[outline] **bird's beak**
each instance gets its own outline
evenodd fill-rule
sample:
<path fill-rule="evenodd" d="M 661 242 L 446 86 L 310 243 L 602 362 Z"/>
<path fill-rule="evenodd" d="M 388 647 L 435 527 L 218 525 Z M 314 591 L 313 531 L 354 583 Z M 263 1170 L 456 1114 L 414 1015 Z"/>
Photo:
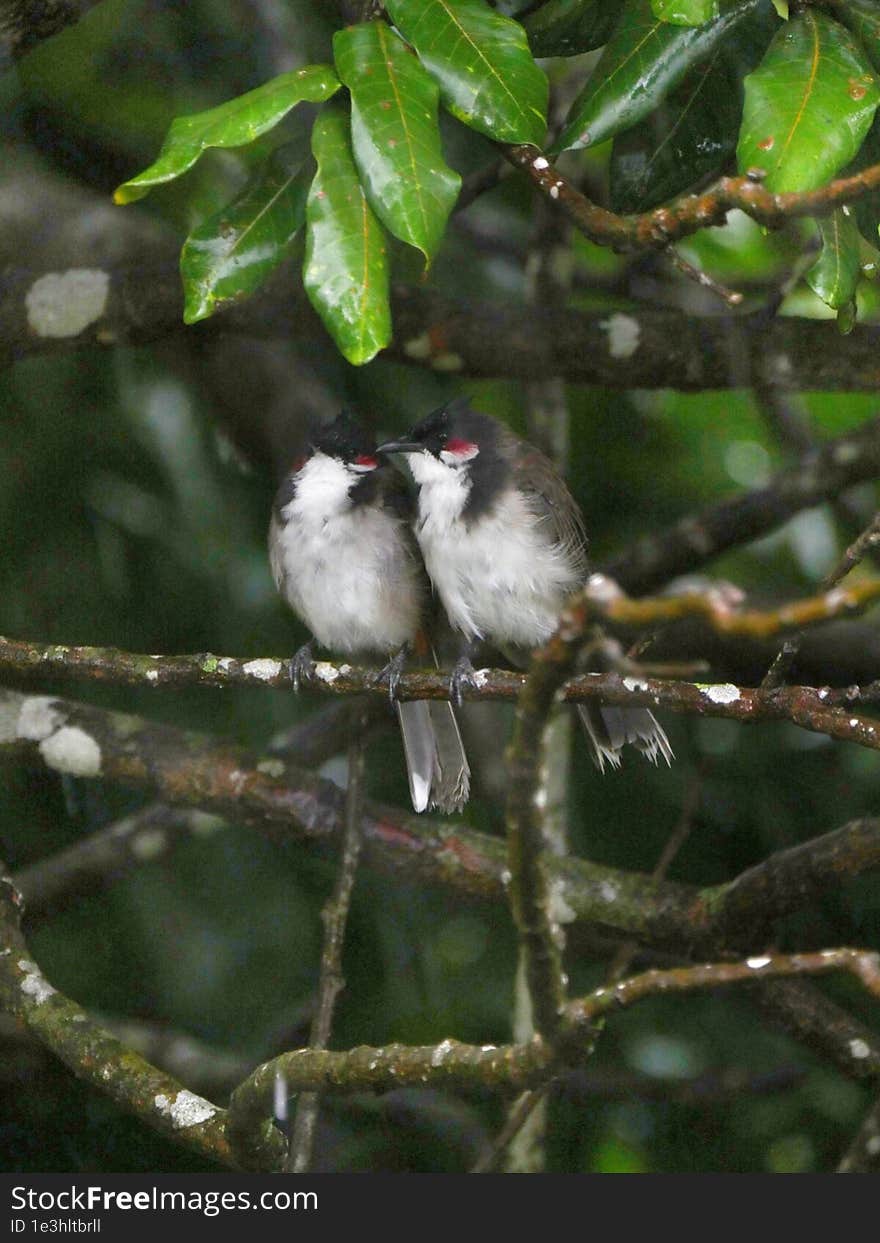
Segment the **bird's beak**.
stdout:
<path fill-rule="evenodd" d="M 424 445 L 420 443 L 412 441 L 401 440 L 385 442 L 376 449 L 377 454 L 406 453 L 412 453 L 424 451 Z"/>

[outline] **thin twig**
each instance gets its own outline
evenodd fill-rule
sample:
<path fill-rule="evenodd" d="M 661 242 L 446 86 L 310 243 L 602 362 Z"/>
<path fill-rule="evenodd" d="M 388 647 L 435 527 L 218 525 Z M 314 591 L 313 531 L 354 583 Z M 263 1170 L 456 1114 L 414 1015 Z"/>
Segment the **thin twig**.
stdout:
<path fill-rule="evenodd" d="M 691 833 L 701 800 L 703 784 L 703 772 L 697 768 L 689 778 L 679 818 L 668 838 L 651 874 L 651 879 L 655 881 L 664 879 L 671 864 Z M 621 980 L 629 970 L 639 947 L 636 941 L 621 944 L 607 971 L 606 984 L 615 984 Z"/>
<path fill-rule="evenodd" d="M 310 1035 L 309 1048 L 325 1050 L 330 1037 L 336 999 L 343 988 L 342 957 L 348 915 L 362 843 L 361 830 L 364 778 L 366 716 L 362 716 L 359 726 L 354 728 L 348 751 L 348 767 L 342 852 L 333 893 L 322 911 L 324 934 L 317 1004 Z M 299 1174 L 308 1172 L 312 1163 L 320 1099 L 319 1092 L 305 1092 L 298 1098 L 286 1171 Z"/>
<path fill-rule="evenodd" d="M 877 1173 L 880 1169 L 880 1097 L 870 1105 L 859 1129 L 838 1165 L 837 1173 Z"/>
<path fill-rule="evenodd" d="M 453 210 L 456 213 L 463 211 L 482 195 L 496 187 L 510 170 L 503 159 L 499 157 L 471 173 L 463 179 L 459 195 Z"/>
<path fill-rule="evenodd" d="M 880 545 L 880 512 L 877 512 L 866 528 L 846 550 L 836 565 L 822 580 L 819 586 L 820 592 L 829 593 L 859 564 L 866 555 Z M 761 683 L 762 689 L 774 689 L 784 683 L 801 647 L 803 632 L 799 631 L 786 639 Z"/>
<path fill-rule="evenodd" d="M 673 265 L 677 269 L 690 280 L 707 289 L 724 302 L 728 307 L 733 308 L 738 306 L 744 301 L 744 295 L 740 292 L 731 290 L 706 272 L 687 261 L 674 247 L 670 247 L 664 252 Z"/>
<path fill-rule="evenodd" d="M 491 1145 L 473 1166 L 470 1172 L 474 1174 L 491 1173 L 496 1169 L 510 1143 L 527 1123 L 537 1109 L 546 1099 L 550 1085 L 544 1085 L 521 1094 L 510 1111 L 504 1124 Z"/>

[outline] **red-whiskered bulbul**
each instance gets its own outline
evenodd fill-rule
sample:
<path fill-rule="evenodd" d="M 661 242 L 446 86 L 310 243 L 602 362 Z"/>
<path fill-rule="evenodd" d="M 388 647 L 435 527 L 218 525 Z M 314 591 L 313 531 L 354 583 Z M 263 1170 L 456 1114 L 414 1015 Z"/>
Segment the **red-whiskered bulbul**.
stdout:
<path fill-rule="evenodd" d="M 374 442 L 352 416 L 345 412 L 313 435 L 309 453 L 293 465 L 276 495 L 269 533 L 269 557 L 276 588 L 321 646 L 344 656 L 389 660 L 381 676 L 388 678 L 392 698 L 405 651 L 420 639 L 430 592 L 411 529 L 412 507 L 404 482 L 390 466 L 380 466 Z M 451 703 L 440 701 L 395 701 L 405 752 L 412 804 L 418 813 L 434 806 L 445 812 L 458 811 L 468 799 L 469 769 Z M 311 642 L 299 650 L 292 663 L 294 685 L 313 671 Z"/>
<path fill-rule="evenodd" d="M 491 417 L 472 410 L 465 399 L 457 399 L 429 414 L 404 439 L 379 445 L 378 453 L 404 453 L 419 491 L 415 531 L 429 575 L 451 623 L 470 645 L 486 639 L 519 664 L 526 651 L 543 645 L 555 630 L 564 602 L 587 581 L 587 544 L 581 514 L 563 479 L 547 457 Z M 630 742 L 655 763 L 660 755 L 669 763 L 674 755 L 662 727 L 648 709 L 586 704 L 577 706 L 598 768 L 620 765 L 622 747 Z M 460 659 L 450 680 L 454 698 L 473 673 L 468 656 Z"/>

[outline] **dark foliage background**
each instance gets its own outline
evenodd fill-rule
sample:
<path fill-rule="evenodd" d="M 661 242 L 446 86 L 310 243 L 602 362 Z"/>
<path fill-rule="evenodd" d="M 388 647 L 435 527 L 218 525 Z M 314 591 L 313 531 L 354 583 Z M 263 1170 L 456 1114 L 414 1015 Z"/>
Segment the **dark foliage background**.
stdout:
<path fill-rule="evenodd" d="M 265 556 L 265 531 L 277 472 L 294 450 L 307 416 L 352 404 L 380 434 L 401 431 L 433 405 L 458 392 L 525 432 L 521 384 L 447 379 L 382 359 L 359 371 L 344 364 L 329 342 L 254 339 L 213 330 L 174 334 L 158 346 L 94 349 L 24 359 L 0 373 L 0 634 L 164 653 L 206 651 L 251 656 L 291 654 L 306 637 L 276 599 Z M 185 1033 L 244 1067 L 305 1040 L 317 975 L 320 907 L 332 882 L 332 863 L 228 825 L 191 839 L 110 886 L 27 927 L 33 953 L 55 985 L 95 1011 Z M 131 254 L 122 219 L 116 244 L 98 205 L 118 182 L 152 159 L 170 119 L 246 89 L 283 68 L 328 59 L 333 5 L 198 2 L 183 6 L 108 0 L 79 24 L 41 46 L 1 79 L 0 265 L 48 259 L 73 237 Z M 871 1095 L 774 1029 L 743 992 L 653 1000 L 610 1020 L 587 1072 L 552 1101 L 548 1168 L 560 1171 L 804 1171 L 834 1167 Z M 626 869 L 650 872 L 677 819 L 690 781 L 703 774 L 698 814 L 671 876 L 694 883 L 720 882 L 771 853 L 875 810 L 878 786 L 875 755 L 786 726 L 678 719 L 667 722 L 678 760 L 669 772 L 632 759 L 602 779 L 576 748 L 570 811 L 573 852 Z M 748 388 L 691 395 L 570 389 L 570 476 L 598 560 L 704 504 L 765 479 L 788 458 Z M 516 945 L 508 915 L 361 872 L 357 882 L 333 1047 L 455 1037 L 478 1043 L 508 1040 Z M 181 1171 L 205 1167 L 99 1097 L 10 1027 L 1 1029 L 0 1164 L 19 1171 Z M 385 1096 L 329 1099 L 320 1117 L 318 1169 L 465 1171 L 502 1120 L 501 1100 L 402 1090 Z M 0 850 L 14 871 L 62 849 L 142 804 L 130 791 L 0 760 Z M 464 300 L 524 301 L 521 251 L 531 231 L 532 194 L 513 177 L 479 200 L 449 233 L 430 280 Z M 81 684 L 67 694 L 257 746 L 323 704 L 314 695 L 276 691 L 132 691 Z M 853 533 L 825 506 L 711 567 L 760 603 L 810 594 Z M 770 283 L 792 256 L 791 237 L 767 235 L 740 216 L 724 234 L 712 230 L 682 250 L 733 285 Z M 878 944 L 880 887 L 866 876 L 779 929 L 779 945 Z M 240 185 L 250 156 L 219 152 L 203 160 L 184 189 L 173 185 L 136 210 L 159 239 L 189 227 L 224 184 Z M 499 834 L 507 708 L 481 705 L 463 713 L 478 779 L 468 823 Z M 651 259 L 627 260 L 576 240 L 577 305 L 624 307 L 614 279 L 628 264 L 661 301 L 690 297 Z M 878 408 L 873 395 L 807 395 L 802 407 L 819 439 L 856 426 Z M 407 802 L 396 733 L 385 729 L 369 744 L 368 790 L 385 802 Z M 485 143 L 450 124 L 451 157 L 466 171 L 486 159 Z M 570 955 L 573 992 L 601 982 L 604 963 L 586 954 Z M 821 985 L 867 1018 L 867 1003 L 846 981 Z M 869 486 L 850 499 L 867 522 L 877 501 Z M 819 301 L 799 290 L 787 309 L 819 315 Z M 589 156 L 598 179 L 608 151 Z"/>

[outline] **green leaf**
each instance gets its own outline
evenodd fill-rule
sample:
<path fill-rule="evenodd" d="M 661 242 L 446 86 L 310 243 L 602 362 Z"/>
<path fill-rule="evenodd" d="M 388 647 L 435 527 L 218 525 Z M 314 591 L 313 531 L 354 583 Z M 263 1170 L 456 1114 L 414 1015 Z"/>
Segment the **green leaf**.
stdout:
<path fill-rule="evenodd" d="M 610 36 L 620 16 L 620 0 L 547 0 L 549 1 L 524 19 L 523 23 L 533 55 L 543 57 L 576 55 L 602 46 Z"/>
<path fill-rule="evenodd" d="M 720 12 L 719 0 L 651 0 L 654 15 L 659 19 L 668 23 L 686 26 L 696 26 L 717 18 Z"/>
<path fill-rule="evenodd" d="M 330 98 L 341 86 L 331 66 L 313 65 L 277 77 L 249 92 L 216 107 L 193 115 L 177 117 L 172 123 L 156 161 L 140 174 L 119 186 L 113 197 L 118 204 L 127 204 L 142 198 L 155 186 L 177 178 L 191 168 L 205 149 L 211 147 L 237 147 L 247 144 L 279 123 L 292 108 L 302 101 L 317 103 Z"/>
<path fill-rule="evenodd" d="M 832 308 L 838 310 L 851 304 L 854 300 L 860 273 L 860 240 L 859 233 L 853 218 L 840 209 L 828 216 L 816 220 L 822 244 L 819 257 L 805 275 L 806 282 L 822 301 Z"/>
<path fill-rule="evenodd" d="M 438 117 L 439 92 L 435 82 L 393 30 L 377 20 L 336 32 L 333 43 L 337 71 L 352 95 L 351 128 L 354 156 L 371 206 L 391 233 L 421 251 L 429 263 L 439 246 L 462 182 L 458 174 L 446 166 L 441 147 Z"/>
<path fill-rule="evenodd" d="M 416 50 L 423 64 L 438 82 L 445 106 L 463 123 L 499 142 L 540 144 L 544 140 L 549 86 L 545 74 L 533 59 L 522 26 L 492 10 L 481 0 L 387 0 L 385 7 L 401 33 Z"/>
<path fill-rule="evenodd" d="M 252 294 L 276 266 L 289 256 L 294 238 L 304 223 L 306 200 L 314 170 L 311 159 L 305 168 L 300 158 L 290 167 L 286 148 L 280 148 L 272 154 L 265 167 L 229 205 L 200 224 L 187 238 L 181 253 L 181 273 L 185 295 L 184 322 L 193 323 L 208 317 L 222 306 Z"/>
<path fill-rule="evenodd" d="M 761 0 L 754 12 L 714 49 L 707 60 L 690 70 L 685 79 L 651 115 L 614 139 L 610 168 L 610 205 L 615 212 L 627 213 L 648 210 L 722 171 L 734 154 L 742 113 L 742 78 L 759 62 L 779 23 L 770 0 Z"/>
<path fill-rule="evenodd" d="M 318 166 L 305 209 L 307 225 L 304 282 L 308 297 L 347 360 L 356 366 L 368 362 L 377 352 L 389 344 L 392 335 L 388 272 L 384 232 L 366 199 L 351 150 L 347 110 L 333 106 L 319 114 L 312 131 L 312 151 Z"/>
<path fill-rule="evenodd" d="M 780 18 L 787 21 L 789 18 L 789 0 L 772 0 L 775 9 Z"/>
<path fill-rule="evenodd" d="M 869 58 L 876 69 L 880 70 L 880 6 L 876 0 L 842 0 L 834 7 L 837 15 L 859 38 Z"/>
<path fill-rule="evenodd" d="M 650 0 L 627 0 L 621 19 L 586 85 L 574 104 L 563 132 L 553 148 L 554 153 L 593 146 L 636 124 L 654 110 L 670 91 L 678 85 L 691 67 L 709 55 L 718 43 L 755 9 L 758 0 L 724 0 L 719 17 L 699 27 L 676 26 L 659 20 L 653 15 Z"/>
<path fill-rule="evenodd" d="M 754 167 L 765 170 L 767 187 L 775 192 L 812 190 L 824 184 L 856 155 L 880 101 L 880 88 L 863 51 L 846 29 L 816 9 L 808 9 L 781 27 L 759 67 L 746 78 L 744 114 L 737 151 L 738 164 L 742 173 Z"/>

